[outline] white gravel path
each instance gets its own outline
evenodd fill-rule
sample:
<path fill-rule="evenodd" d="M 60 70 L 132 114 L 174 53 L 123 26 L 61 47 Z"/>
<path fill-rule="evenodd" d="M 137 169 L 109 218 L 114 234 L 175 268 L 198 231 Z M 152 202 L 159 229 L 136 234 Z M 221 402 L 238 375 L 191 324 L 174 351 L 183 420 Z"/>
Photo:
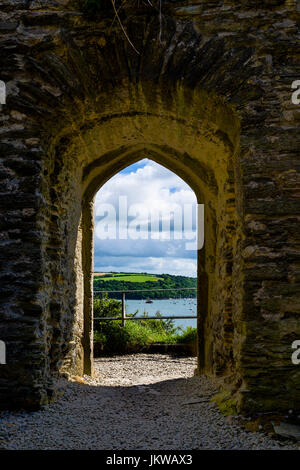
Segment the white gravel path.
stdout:
<path fill-rule="evenodd" d="M 129 356 L 119 356 L 97 359 L 95 365 L 97 373 L 95 379 L 84 376 L 84 382 L 60 380 L 60 384 L 65 391 L 61 399 L 37 412 L 0 412 L 0 449 L 81 449 L 132 450 L 149 449 L 153 450 L 234 449 L 298 449 L 300 444 L 276 441 L 261 433 L 253 433 L 242 429 L 233 419 L 222 416 L 210 399 L 216 391 L 211 381 L 204 377 L 192 377 L 197 362 L 195 358 L 177 358 L 167 355 L 138 354 Z"/>

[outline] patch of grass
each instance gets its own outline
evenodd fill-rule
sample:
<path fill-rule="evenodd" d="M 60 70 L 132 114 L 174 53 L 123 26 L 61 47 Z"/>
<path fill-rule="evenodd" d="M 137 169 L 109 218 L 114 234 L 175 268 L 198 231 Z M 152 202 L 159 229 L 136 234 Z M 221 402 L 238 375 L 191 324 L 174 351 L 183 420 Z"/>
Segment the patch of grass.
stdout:
<path fill-rule="evenodd" d="M 237 408 L 237 404 L 235 399 L 228 393 L 224 391 L 222 391 L 213 396 L 211 400 L 211 401 L 216 403 L 222 414 L 226 416 L 234 415 L 238 414 L 239 410 Z"/>

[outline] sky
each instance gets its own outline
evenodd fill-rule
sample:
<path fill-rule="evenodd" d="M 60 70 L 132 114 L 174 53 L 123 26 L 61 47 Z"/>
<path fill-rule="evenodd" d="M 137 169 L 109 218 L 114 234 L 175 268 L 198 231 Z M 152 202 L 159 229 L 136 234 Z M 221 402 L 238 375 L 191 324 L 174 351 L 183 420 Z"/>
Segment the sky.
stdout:
<path fill-rule="evenodd" d="M 149 159 L 144 159 L 128 167 L 111 178 L 98 192 L 95 199 L 94 263 L 94 272 L 142 272 L 162 274 L 164 273 L 196 277 L 196 251 L 192 243 L 196 240 L 196 196 L 189 186 L 180 178 L 171 171 Z"/>

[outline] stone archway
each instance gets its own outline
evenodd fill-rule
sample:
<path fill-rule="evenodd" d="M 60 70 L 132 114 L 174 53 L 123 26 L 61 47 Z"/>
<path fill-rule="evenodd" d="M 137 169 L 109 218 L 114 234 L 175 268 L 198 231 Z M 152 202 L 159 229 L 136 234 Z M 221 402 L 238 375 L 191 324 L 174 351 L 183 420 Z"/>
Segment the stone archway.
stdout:
<path fill-rule="evenodd" d="M 191 21 L 187 10 L 180 19 L 177 7 L 170 8 L 164 17 L 165 25 L 160 43 L 158 19 L 145 13 L 129 15 L 126 24 L 141 53 L 140 58 L 113 28 L 108 34 L 105 19 L 93 24 L 61 0 L 47 11 L 42 8 L 14 12 L 13 16 L 22 26 L 22 34 L 12 38 L 9 30 L 4 55 L 7 88 L 6 127 L 2 133 L 4 196 L 2 205 L 7 214 L 4 223 L 6 248 L 2 273 L 6 324 L 1 329 L 1 338 L 7 342 L 8 367 L 1 368 L 1 405 L 36 407 L 48 402 L 57 393 L 51 379 L 59 372 L 92 373 L 91 270 L 91 245 L 92 199 L 97 189 L 115 173 L 138 159 L 141 152 L 183 177 L 206 207 L 206 245 L 199 255 L 199 296 L 203 301 L 199 310 L 199 372 L 219 377 L 237 410 L 274 409 L 299 408 L 299 371 L 290 364 L 290 345 L 299 332 L 294 269 L 289 253 L 293 246 L 297 211 L 294 196 L 295 162 L 291 157 L 287 165 L 276 152 L 288 153 L 297 148 L 298 136 L 292 125 L 296 119 L 288 113 L 289 135 L 285 133 L 286 125 L 272 121 L 277 106 L 284 109 L 279 88 L 271 87 L 273 69 L 286 66 L 278 64 L 276 44 L 270 39 L 266 25 L 261 33 L 268 38 L 268 53 L 247 33 L 236 30 L 218 35 L 220 23 L 211 18 L 204 22 L 200 13 Z M 263 10 L 265 24 L 272 28 L 279 9 Z M 245 7 L 232 7 L 232 13 L 243 17 Z M 284 244 L 280 243 L 277 225 L 284 228 Z M 291 2 L 286 11 L 293 22 L 294 9 Z M 226 15 L 221 8 L 218 12 L 226 30 Z M 270 50 L 277 61 L 275 66 L 269 63 Z M 279 145 L 278 135 L 286 138 L 288 142 Z"/>
<path fill-rule="evenodd" d="M 92 320 L 91 314 L 92 294 L 92 255 L 93 209 L 92 196 L 106 181 L 118 171 L 140 159 L 140 155 L 146 156 L 181 175 L 196 193 L 199 203 L 207 201 L 206 216 L 206 252 L 199 252 L 198 277 L 199 285 L 198 328 L 201 333 L 199 367 L 201 371 L 213 374 L 221 370 L 228 373 L 233 365 L 232 348 L 232 340 L 224 340 L 222 329 L 225 324 L 229 325 L 232 321 L 231 315 L 233 311 L 224 309 L 231 295 L 231 281 L 229 281 L 229 271 L 227 267 L 228 277 L 225 282 L 224 277 L 215 278 L 215 265 L 231 262 L 235 245 L 228 231 L 225 238 L 223 233 L 226 226 L 232 224 L 231 231 L 233 232 L 237 224 L 237 215 L 232 209 L 234 205 L 232 199 L 234 192 L 233 185 L 228 182 L 228 171 L 226 167 L 229 163 L 226 159 L 226 150 L 221 146 L 220 151 L 223 155 L 225 165 L 223 174 L 227 190 L 218 195 L 218 183 L 222 188 L 222 183 L 217 181 L 214 174 L 209 165 L 202 164 L 200 158 L 196 159 L 185 153 L 179 153 L 174 148 L 142 145 L 128 148 L 113 157 L 110 153 L 99 158 L 92 162 L 84 172 L 84 186 L 87 186 L 83 199 L 82 223 L 80 229 L 83 233 L 83 237 L 79 237 L 78 251 L 83 250 L 83 265 L 89 266 L 87 270 L 83 268 L 82 279 L 86 276 L 85 293 L 86 311 L 85 318 L 89 319 L 86 339 L 87 350 L 90 351 Z M 209 326 L 205 332 L 207 310 L 209 304 L 210 314 L 214 327 Z M 211 344 L 217 335 L 217 329 L 221 339 L 218 345 Z M 92 361 L 88 360 L 86 371 L 90 371 Z M 223 317 L 217 328 L 216 311 L 218 317 Z M 216 256 L 218 242 L 222 246 Z M 227 204 L 226 197 L 231 199 L 231 204 Z M 212 350 L 206 355 L 205 347 Z M 219 233 L 214 232 L 217 225 L 219 226 Z M 129 122 L 125 117 L 126 130 Z M 213 300 L 214 295 L 219 295 L 218 299 Z M 210 336 L 210 347 L 206 347 L 209 343 L 208 336 Z M 208 299 L 209 290 L 213 291 Z M 225 249 L 227 254 L 224 260 Z M 159 126 L 157 132 L 163 127 Z M 218 256 L 219 263 L 215 261 Z M 211 331 L 216 326 L 215 332 Z"/>
<path fill-rule="evenodd" d="M 222 328 L 232 322 L 232 310 L 228 308 L 231 296 L 230 271 L 226 263 L 231 263 L 235 248 L 232 233 L 237 229 L 238 217 L 235 209 L 235 191 L 233 173 L 235 150 L 238 144 L 239 122 L 232 112 L 231 120 L 222 122 L 222 108 L 227 119 L 231 111 L 221 100 L 207 94 L 194 92 L 191 100 L 188 92 L 186 98 L 183 90 L 177 90 L 172 110 L 170 101 L 162 103 L 158 88 L 152 94 L 158 98 L 157 108 L 153 100 L 149 105 L 142 89 L 136 87 L 134 91 L 140 106 L 144 111 L 133 111 L 131 102 L 131 113 L 120 113 L 120 103 L 117 99 L 109 105 L 110 115 L 98 115 L 93 126 L 89 123 L 88 128 L 74 131 L 71 142 L 61 157 L 63 164 L 56 176 L 61 181 L 57 189 L 61 199 L 60 204 L 65 204 L 67 220 L 60 216 L 60 222 L 69 227 L 69 232 L 78 234 L 76 246 L 67 241 L 68 249 L 72 249 L 69 260 L 75 259 L 74 275 L 77 280 L 69 289 L 75 305 L 75 324 L 79 325 L 77 343 L 72 339 L 75 349 L 73 363 L 69 353 L 64 361 L 64 368 L 77 373 L 92 372 L 91 345 L 92 320 L 91 316 L 92 294 L 92 256 L 92 198 L 98 189 L 119 170 L 140 159 L 141 154 L 146 155 L 183 177 L 195 192 L 199 201 L 206 204 L 207 232 L 206 254 L 201 252 L 199 281 L 202 314 L 198 313 L 202 334 L 200 362 L 201 369 L 213 374 L 222 371 L 228 373 L 233 364 L 232 338 L 224 340 Z M 85 324 L 84 349 L 81 337 L 82 324 Z M 179 99 L 182 103 L 182 115 L 176 106 Z M 204 333 L 205 324 L 210 322 L 214 325 L 208 327 L 209 332 Z M 221 268 L 224 262 L 227 275 L 226 281 Z M 81 179 L 77 177 L 78 166 L 82 168 Z M 73 190 L 66 184 L 66 180 L 73 182 Z M 212 343 L 219 336 L 219 345 Z M 220 270 L 220 276 L 215 276 L 215 270 Z M 216 310 L 221 320 L 214 318 Z M 214 106 L 219 106 L 219 113 L 215 112 Z M 212 336 L 209 342 L 203 339 L 208 336 Z M 205 113 L 205 120 L 197 118 Z M 129 90 L 121 89 L 122 96 Z M 76 212 L 76 219 L 69 217 Z M 119 96 L 116 89 L 113 98 Z M 80 201 L 83 209 L 80 215 Z M 56 190 L 56 185 L 52 185 L 52 190 Z M 60 239 L 65 237 L 61 231 Z"/>

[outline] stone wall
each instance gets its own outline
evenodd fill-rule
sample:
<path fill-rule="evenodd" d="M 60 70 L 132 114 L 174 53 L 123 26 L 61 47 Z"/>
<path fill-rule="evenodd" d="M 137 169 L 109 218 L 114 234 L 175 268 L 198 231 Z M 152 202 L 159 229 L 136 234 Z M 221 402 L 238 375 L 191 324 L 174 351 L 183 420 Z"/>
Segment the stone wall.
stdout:
<path fill-rule="evenodd" d="M 145 5 L 138 8 L 131 3 L 122 11 L 122 21 L 139 54 L 129 44 L 109 9 L 104 8 L 95 18 L 86 18 L 76 3 L 65 0 L 2 0 L 0 10 L 1 79 L 7 83 L 7 104 L 1 107 L 0 272 L 1 312 L 0 339 L 7 343 L 7 366 L 0 365 L 0 405 L 36 408 L 55 397 L 52 379 L 59 373 L 92 373 L 92 323 L 91 300 L 92 244 L 92 200 L 97 190 L 118 171 L 145 156 L 163 164 L 186 180 L 205 207 L 205 248 L 199 252 L 199 371 L 219 378 L 238 409 L 246 411 L 300 409 L 300 367 L 291 363 L 292 341 L 300 338 L 299 305 L 299 248 L 297 227 L 299 222 L 299 130 L 300 108 L 291 103 L 291 82 L 300 78 L 300 54 L 296 47 L 299 36 L 299 5 L 293 1 L 209 1 L 163 3 L 161 25 L 157 10 Z"/>

